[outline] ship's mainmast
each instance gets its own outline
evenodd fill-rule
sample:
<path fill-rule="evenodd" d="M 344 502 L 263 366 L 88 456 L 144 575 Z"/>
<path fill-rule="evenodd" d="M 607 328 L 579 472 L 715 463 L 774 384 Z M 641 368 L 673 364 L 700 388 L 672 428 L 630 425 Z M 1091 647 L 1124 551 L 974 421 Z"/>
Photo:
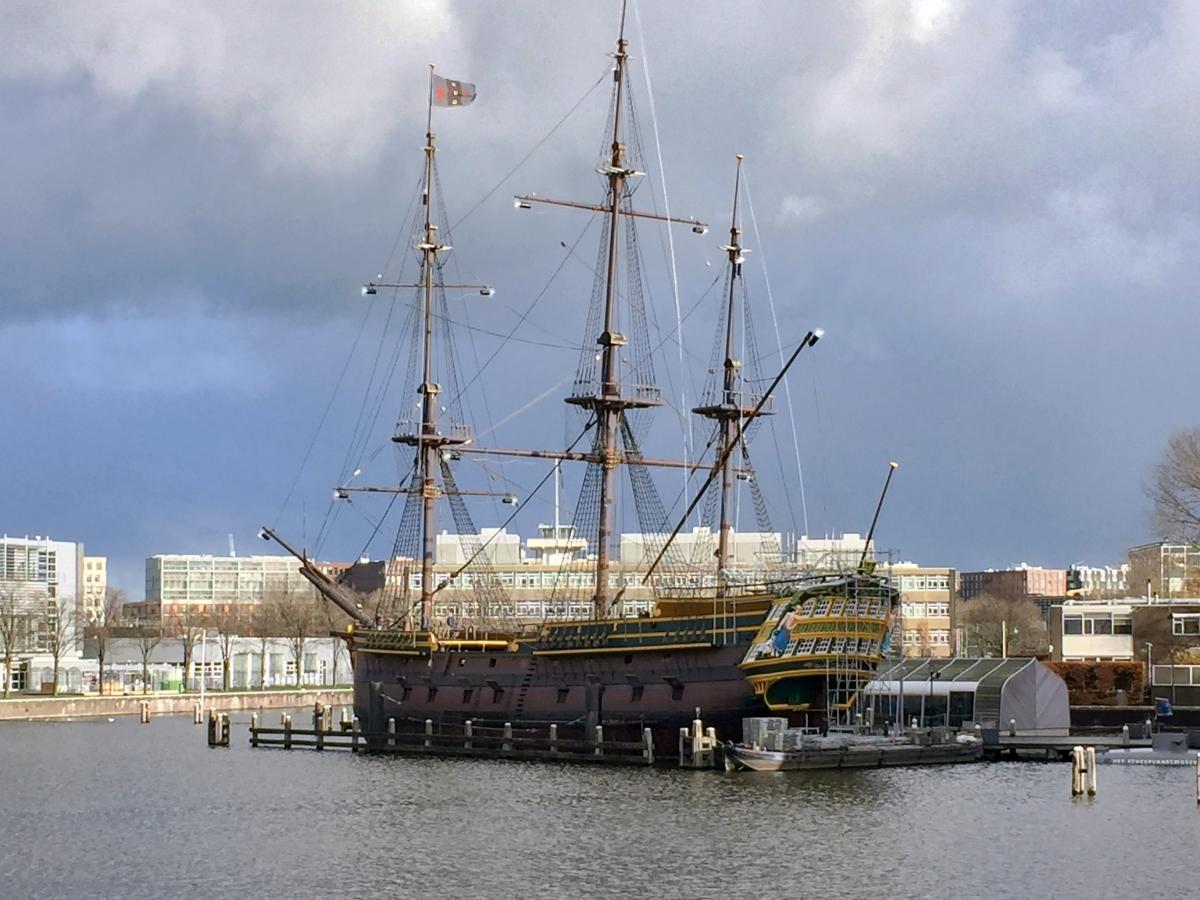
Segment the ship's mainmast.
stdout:
<path fill-rule="evenodd" d="M 626 9 L 623 3 L 613 72 L 614 84 L 613 118 L 608 156 L 600 172 L 608 181 L 606 203 L 597 205 L 532 196 L 517 196 L 518 204 L 527 208 L 533 202 L 577 208 L 600 213 L 606 217 L 607 241 L 602 298 L 601 333 L 594 338 L 599 348 L 599 379 L 589 391 L 568 397 L 566 402 L 590 411 L 594 419 L 597 437 L 589 454 L 539 454 L 550 458 L 583 459 L 601 467 L 598 489 L 594 608 L 598 618 L 608 613 L 611 602 L 609 575 L 611 565 L 610 544 L 613 528 L 618 466 L 627 463 L 631 447 L 622 452 L 623 420 L 628 410 L 658 406 L 661 402 L 651 384 L 637 384 L 627 393 L 621 377 L 620 349 L 629 343 L 628 337 L 618 330 L 619 262 L 623 220 L 640 218 L 689 225 L 699 234 L 708 230 L 704 222 L 633 210 L 629 203 L 629 179 L 639 174 L 628 163 L 623 135 L 628 55 L 628 43 L 624 36 Z M 638 454 L 638 464 L 693 467 L 687 462 L 644 459 Z"/>

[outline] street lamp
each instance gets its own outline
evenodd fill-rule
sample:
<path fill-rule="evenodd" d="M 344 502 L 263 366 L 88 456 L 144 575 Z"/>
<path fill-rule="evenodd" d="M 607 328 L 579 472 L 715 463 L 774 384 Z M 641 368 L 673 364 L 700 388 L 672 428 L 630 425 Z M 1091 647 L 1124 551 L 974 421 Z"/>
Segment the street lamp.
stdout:
<path fill-rule="evenodd" d="M 1145 688 L 1146 694 L 1153 702 L 1153 687 L 1152 642 L 1147 641 L 1143 643 L 1146 648 L 1147 668 L 1146 686 Z"/>

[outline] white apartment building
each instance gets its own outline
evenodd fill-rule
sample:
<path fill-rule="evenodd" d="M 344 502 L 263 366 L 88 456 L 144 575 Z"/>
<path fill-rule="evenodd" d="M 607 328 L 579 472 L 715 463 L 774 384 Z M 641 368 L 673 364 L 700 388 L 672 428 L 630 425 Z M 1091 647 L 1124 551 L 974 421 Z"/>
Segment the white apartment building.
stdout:
<path fill-rule="evenodd" d="M 839 572 L 852 571 L 858 567 L 865 550 L 867 560 L 874 559 L 875 546 L 873 539 L 869 544 L 860 533 L 847 532 L 838 537 L 813 538 L 803 534 L 795 539 L 792 555 L 792 561 L 802 568 L 823 571 Z"/>
<path fill-rule="evenodd" d="M 1136 657 L 1133 635 L 1133 610 L 1146 603 L 1137 597 L 1113 601 L 1080 599 L 1071 599 L 1051 607 L 1049 619 L 1049 634 L 1053 659 L 1068 661 L 1093 659 L 1132 660 Z"/>
<path fill-rule="evenodd" d="M 730 552 L 732 567 L 742 569 L 753 569 L 779 566 L 781 555 L 781 537 L 780 533 L 733 532 Z M 693 528 L 690 532 L 680 532 L 671 545 L 678 551 L 675 558 L 699 569 L 714 567 L 719 535 L 707 526 Z M 664 545 L 667 535 L 661 534 L 623 533 L 620 537 L 619 559 L 622 564 L 631 566 L 646 565 L 656 557 Z"/>
<path fill-rule="evenodd" d="M 521 562 L 521 537 L 517 534 L 508 532 L 502 528 L 483 528 L 478 534 L 464 537 L 444 530 L 435 536 L 435 565 L 457 566 L 466 563 L 477 550 L 492 566 L 512 565 Z"/>
<path fill-rule="evenodd" d="M 1119 566 L 1091 566 L 1083 564 L 1072 565 L 1069 575 L 1077 586 L 1075 589 L 1082 595 L 1099 598 L 1109 598 L 1125 596 L 1127 592 L 1129 564 L 1124 563 Z"/>
<path fill-rule="evenodd" d="M 0 538 L 0 603 L 11 606 L 19 619 L 12 649 L 13 661 L 12 672 L 0 672 L 0 678 L 8 677 L 12 690 L 45 690 L 53 681 L 53 658 L 48 648 L 54 634 L 65 642 L 65 650 L 60 659 L 59 688 L 77 689 L 80 676 L 79 665 L 82 649 L 80 598 L 84 559 L 83 544 L 53 540 L 43 536 L 12 537 L 5 535 Z"/>
<path fill-rule="evenodd" d="M 82 613 L 87 621 L 95 621 L 103 606 L 107 590 L 107 557 L 101 556 L 84 556 L 83 563 L 82 600 Z"/>

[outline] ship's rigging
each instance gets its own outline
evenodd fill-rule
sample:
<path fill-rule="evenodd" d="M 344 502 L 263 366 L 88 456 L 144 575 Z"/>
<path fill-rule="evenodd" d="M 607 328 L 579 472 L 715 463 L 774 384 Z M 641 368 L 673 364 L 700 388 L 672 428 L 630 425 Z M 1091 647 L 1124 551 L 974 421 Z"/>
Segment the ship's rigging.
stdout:
<path fill-rule="evenodd" d="M 455 462 L 470 454 L 587 463 L 572 522 L 575 534 L 592 552 L 592 614 L 599 619 L 615 613 L 628 580 L 612 573 L 619 470 L 628 469 L 631 495 L 642 538 L 643 564 L 676 574 L 715 569 L 718 600 L 730 589 L 737 496 L 744 484 L 750 492 L 760 535 L 768 535 L 757 562 L 776 567 L 782 559 L 750 461 L 748 442 L 759 417 L 770 414 L 769 395 L 783 373 L 765 391 L 754 369 L 758 360 L 743 279 L 738 198 L 741 185 L 741 156 L 735 181 L 729 243 L 723 246 L 728 262 L 709 385 L 694 413 L 713 422 L 711 462 L 647 458 L 642 449 L 650 410 L 663 403 L 655 378 L 637 220 L 686 225 L 700 235 L 708 230 L 704 222 L 634 208 L 642 150 L 627 69 L 629 58 L 623 3 L 604 148 L 598 170 L 606 193 L 599 204 L 519 194 L 514 205 L 525 210 L 540 204 L 586 211 L 601 216 L 601 236 L 590 305 L 574 381 L 566 402 L 580 411 L 580 431 L 564 450 L 495 448 L 477 445 L 464 417 L 455 343 L 446 291 L 472 291 L 490 297 L 491 286 L 448 281 L 444 257 L 452 250 L 437 165 L 433 113 L 435 85 L 443 84 L 430 66 L 430 91 L 419 206 L 412 225 L 419 272 L 415 282 L 372 280 L 362 292 L 414 291 L 405 329 L 410 338 L 402 408 L 391 440 L 413 452 L 407 464 L 398 466 L 398 487 L 338 486 L 334 497 L 347 501 L 354 492 L 382 492 L 404 497 L 398 530 L 385 567 L 385 607 L 399 614 L 399 625 L 428 632 L 434 626 L 433 597 L 464 573 L 476 596 L 475 619 L 482 624 L 513 609 L 486 555 L 487 544 L 473 524 L 464 496 L 492 496 L 515 502 L 506 492 L 461 490 L 454 473 Z M 674 530 L 648 469 L 655 467 L 685 469 L 685 501 L 688 476 L 707 470 L 708 477 Z M 434 573 L 438 531 L 437 507 L 446 498 L 465 562 L 439 584 Z M 703 499 L 701 526 L 716 530 L 716 547 L 710 558 L 686 557 L 674 540 L 687 518 Z M 420 592 L 416 604 L 408 597 L 409 585 L 418 559 Z M 809 333 L 788 362 L 819 336 Z M 680 577 L 661 579 L 679 586 Z"/>

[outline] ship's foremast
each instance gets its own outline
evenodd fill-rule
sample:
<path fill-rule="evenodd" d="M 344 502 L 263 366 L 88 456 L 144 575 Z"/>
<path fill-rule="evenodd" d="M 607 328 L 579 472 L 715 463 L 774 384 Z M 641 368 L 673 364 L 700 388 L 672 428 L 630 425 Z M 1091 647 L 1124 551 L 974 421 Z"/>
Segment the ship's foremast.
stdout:
<path fill-rule="evenodd" d="M 395 434 L 393 441 L 417 448 L 413 483 L 407 488 L 378 488 L 373 490 L 402 493 L 419 492 L 422 501 L 421 516 L 421 568 L 420 629 L 427 632 L 431 628 L 433 596 L 436 592 L 434 577 L 437 525 L 437 503 L 444 492 L 437 480 L 439 457 L 445 447 L 464 445 L 469 439 L 466 434 L 444 434 L 439 427 L 437 398 L 442 387 L 434 379 L 433 335 L 434 323 L 434 296 L 437 289 L 477 289 L 482 295 L 491 295 L 490 286 L 475 284 L 450 284 L 438 281 L 439 255 L 452 249 L 450 245 L 441 243 L 434 213 L 436 135 L 432 129 L 432 110 L 434 103 L 435 66 L 429 65 L 430 77 L 421 197 L 424 214 L 421 235 L 416 247 L 421 256 L 420 281 L 414 284 L 370 283 L 364 287 L 364 293 L 374 294 L 378 288 L 419 288 L 422 306 L 422 381 L 418 389 L 421 396 L 421 423 L 416 432 Z M 339 494 L 352 489 L 339 488 Z"/>

